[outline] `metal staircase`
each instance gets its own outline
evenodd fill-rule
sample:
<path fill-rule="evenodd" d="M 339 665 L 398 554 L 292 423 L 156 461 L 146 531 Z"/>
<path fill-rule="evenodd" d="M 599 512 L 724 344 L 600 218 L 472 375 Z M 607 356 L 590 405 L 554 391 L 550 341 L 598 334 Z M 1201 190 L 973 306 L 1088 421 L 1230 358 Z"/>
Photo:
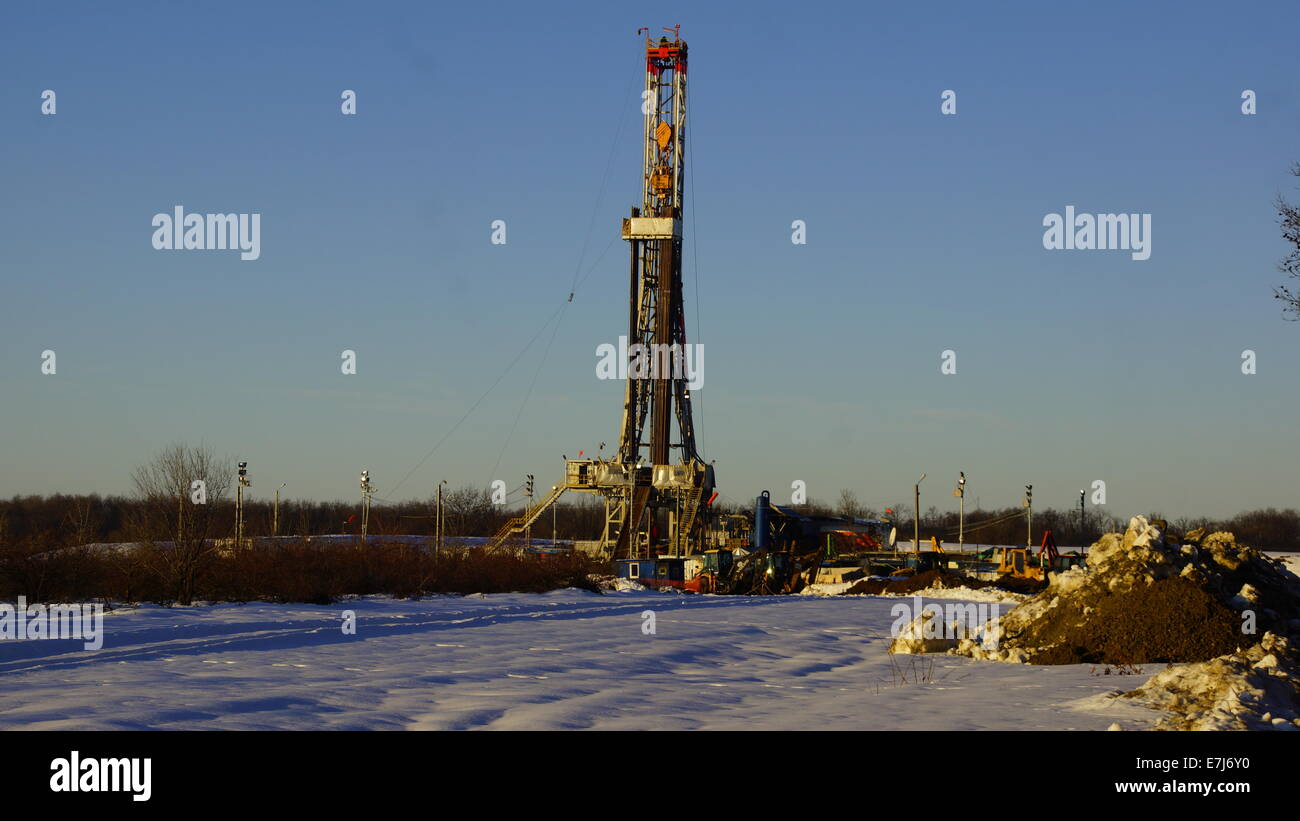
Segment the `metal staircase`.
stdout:
<path fill-rule="evenodd" d="M 684 556 L 688 554 L 689 542 L 692 526 L 701 504 L 702 495 L 704 490 L 702 486 L 698 486 L 688 495 L 682 516 L 677 526 L 677 533 L 675 555 Z"/>
<path fill-rule="evenodd" d="M 552 491 L 522 515 L 509 519 L 498 531 L 488 543 L 488 550 L 497 550 L 513 535 L 524 532 L 526 528 L 530 525 L 566 491 L 566 485 L 562 483 L 552 489 Z"/>

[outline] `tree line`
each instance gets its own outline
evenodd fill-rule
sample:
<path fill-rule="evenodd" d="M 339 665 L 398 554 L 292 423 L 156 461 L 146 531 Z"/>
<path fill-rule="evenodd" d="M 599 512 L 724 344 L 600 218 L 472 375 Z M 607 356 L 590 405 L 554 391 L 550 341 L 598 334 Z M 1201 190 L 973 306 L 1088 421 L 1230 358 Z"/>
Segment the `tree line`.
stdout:
<path fill-rule="evenodd" d="M 132 473 L 133 494 L 118 496 L 80 495 L 17 496 L 0 502 L 0 551 L 28 554 L 95 543 L 170 543 L 179 557 L 201 551 L 209 541 L 233 537 L 235 526 L 235 474 L 231 460 L 217 457 L 210 449 L 177 444 L 167 447 Z M 244 499 L 245 537 L 357 534 L 361 527 L 361 501 L 282 500 L 277 511 L 272 499 Z M 1268 508 L 1243 512 L 1224 520 L 1182 517 L 1167 522 L 1181 533 L 1197 528 L 1232 531 L 1241 542 L 1264 549 L 1300 551 L 1300 513 L 1293 509 Z M 448 537 L 489 536 L 524 509 L 523 501 L 498 505 L 487 488 L 466 485 L 444 491 L 442 501 L 443 534 Z M 1123 531 L 1126 521 L 1094 508 L 1083 510 L 1035 509 L 1032 540 L 1037 545 L 1045 529 L 1051 529 L 1059 545 L 1089 545 L 1105 532 Z M 605 511 L 601 497 L 576 493 L 576 500 L 556 504 L 533 524 L 534 538 L 595 539 L 602 533 Z M 367 531 L 374 536 L 399 535 L 433 536 L 438 528 L 436 499 L 375 503 L 370 510 Z M 834 505 L 815 501 L 782 507 L 805 515 L 894 521 L 900 542 L 911 539 L 914 527 L 912 511 L 905 502 L 875 509 L 860 502 L 853 491 L 844 489 Z M 1022 508 L 966 511 L 965 542 L 972 545 L 1023 544 L 1030 538 Z M 931 507 L 919 519 L 922 540 L 958 541 L 958 513 Z M 719 512 L 752 515 L 752 504 L 718 504 Z M 195 481 L 203 483 L 203 494 L 195 494 Z M 1168 519 L 1157 510 L 1147 518 Z"/>
<path fill-rule="evenodd" d="M 96 543 L 177 541 L 178 523 L 182 542 L 234 537 L 235 505 L 231 498 L 210 499 L 206 506 L 194 505 L 176 495 L 151 497 L 54 494 L 47 496 L 16 496 L 0 502 L 0 549 L 39 551 Z M 1262 549 L 1300 552 L 1300 511 L 1270 508 L 1242 512 L 1226 519 L 1199 517 L 1166 518 L 1158 511 L 1147 512 L 1148 519 L 1166 519 L 1173 530 L 1184 532 L 1197 528 L 1232 531 L 1239 541 Z M 467 486 L 444 491 L 443 512 L 445 537 L 490 536 L 525 507 L 521 504 L 495 505 L 488 490 Z M 361 501 L 315 501 L 286 499 L 280 503 L 278 536 L 303 536 L 360 533 Z M 1038 545 L 1044 529 L 1051 529 L 1059 545 L 1091 544 L 1104 532 L 1123 532 L 1127 520 L 1088 508 L 1081 523 L 1079 509 L 1034 509 L 1033 540 Z M 591 540 L 601 535 L 605 511 L 600 497 L 584 495 L 545 512 L 533 525 L 534 539 Z M 436 535 L 436 503 L 432 500 L 415 500 L 373 505 L 367 530 L 371 535 Z M 969 545 L 1022 544 L 1028 539 L 1023 508 L 966 510 L 965 541 Z M 900 543 L 912 539 L 913 521 L 911 506 L 901 502 L 886 508 L 824 503 L 813 500 L 804 505 L 780 505 L 803 515 L 888 520 L 895 522 Z M 958 513 L 930 507 L 920 516 L 920 538 L 957 542 L 959 526 Z M 275 535 L 275 513 L 272 501 L 259 499 L 244 501 L 245 536 L 261 537 Z M 752 504 L 717 505 L 719 512 L 752 515 Z"/>

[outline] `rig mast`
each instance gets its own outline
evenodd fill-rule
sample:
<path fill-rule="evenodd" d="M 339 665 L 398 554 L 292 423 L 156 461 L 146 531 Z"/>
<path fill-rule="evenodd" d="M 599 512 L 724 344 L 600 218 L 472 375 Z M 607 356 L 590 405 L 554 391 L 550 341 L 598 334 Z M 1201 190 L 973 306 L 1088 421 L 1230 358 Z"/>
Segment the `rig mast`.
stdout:
<path fill-rule="evenodd" d="M 606 518 L 600 546 L 614 558 L 688 555 L 707 548 L 708 512 L 716 494 L 713 467 L 704 462 L 697 450 L 687 369 L 687 338 L 682 282 L 682 232 L 684 207 L 687 47 L 677 26 L 656 39 L 646 36 L 645 56 L 642 201 L 622 223 L 621 235 L 629 244 L 629 309 L 627 331 L 627 376 L 617 454 L 611 458 L 567 460 L 565 481 L 540 503 L 502 528 L 493 545 L 522 530 L 566 490 L 601 494 L 606 499 Z"/>
<path fill-rule="evenodd" d="M 685 186 L 686 89 L 688 49 L 677 27 L 657 40 L 647 37 L 642 109 L 645 115 L 643 133 L 642 202 L 622 224 L 622 237 L 629 242 L 629 361 L 618 455 L 619 463 L 650 473 L 636 481 L 628 497 L 612 499 L 618 535 L 612 549 L 615 556 L 653 555 L 659 535 L 664 532 L 670 555 L 683 555 L 695 549 L 703 519 L 699 515 L 705 491 L 712 492 L 713 474 L 697 452 L 689 386 L 684 366 L 687 340 L 682 282 L 682 233 Z"/>

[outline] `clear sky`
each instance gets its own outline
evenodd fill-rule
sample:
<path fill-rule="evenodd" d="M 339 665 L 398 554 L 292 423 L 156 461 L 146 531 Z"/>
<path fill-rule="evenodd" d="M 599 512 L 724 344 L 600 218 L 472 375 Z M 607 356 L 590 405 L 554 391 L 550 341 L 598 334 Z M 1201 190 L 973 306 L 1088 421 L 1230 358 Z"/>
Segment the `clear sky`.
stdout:
<path fill-rule="evenodd" d="M 873 507 L 909 500 L 916 476 L 928 472 L 922 504 L 950 508 L 957 471 L 970 475 L 969 498 L 985 508 L 1018 504 L 1023 483 L 1035 484 L 1035 505 L 1069 507 L 1095 479 L 1107 482 L 1107 512 L 1217 516 L 1259 506 L 1298 506 L 1296 411 L 1300 398 L 1300 324 L 1284 322 L 1271 292 L 1285 248 L 1271 203 L 1278 192 L 1300 199 L 1287 168 L 1300 159 L 1299 6 L 1293 1 L 1254 3 L 666 3 L 574 4 L 7 3 L 0 13 L 0 493 L 128 492 L 130 469 L 170 442 L 202 443 L 250 463 L 254 495 L 352 499 L 363 466 L 384 498 L 428 497 L 436 482 L 517 485 L 528 471 L 545 487 L 561 477 L 561 457 L 616 441 L 623 385 L 595 379 L 596 347 L 626 331 L 626 253 L 618 222 L 639 199 L 641 27 L 680 25 L 690 47 L 686 277 L 688 335 L 707 352 L 696 422 L 726 498 L 745 501 L 764 488 L 786 501 L 794 479 L 827 502 L 849 487 Z M 180 204 L 188 211 L 261 214 L 261 258 L 250 262 L 231 252 L 154 250 L 152 218 Z M 1138 262 L 1122 251 L 1045 250 L 1043 217 L 1071 205 L 1081 212 L 1151 214 L 1152 257 Z M 357 115 L 340 113 L 342 90 L 357 91 Z M 341 374 L 342 350 L 357 351 L 357 374 Z M 41 115 L 42 90 L 56 91 L 57 114 Z M 1257 115 L 1241 114 L 1242 90 L 1257 93 Z M 807 244 L 791 244 L 791 221 L 806 221 Z M 943 350 L 956 351 L 957 374 L 939 372 Z M 507 221 L 507 244 L 490 243 L 495 219 Z M 957 114 L 942 115 L 940 94 L 956 91 Z M 1257 352 L 1257 374 L 1241 373 L 1244 349 Z M 56 351 L 57 374 L 40 373 L 45 349 Z"/>

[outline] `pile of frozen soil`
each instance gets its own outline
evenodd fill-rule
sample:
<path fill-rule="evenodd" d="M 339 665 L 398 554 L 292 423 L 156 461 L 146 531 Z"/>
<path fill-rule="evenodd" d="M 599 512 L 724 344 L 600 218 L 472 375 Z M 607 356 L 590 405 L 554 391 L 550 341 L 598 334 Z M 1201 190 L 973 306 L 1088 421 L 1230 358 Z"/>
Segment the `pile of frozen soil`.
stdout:
<path fill-rule="evenodd" d="M 1040 664 L 1088 663 L 1126 665 L 1207 661 L 1255 645 L 1266 631 L 1300 643 L 1300 580 L 1280 562 L 1236 541 L 1231 533 L 1194 531 L 1181 540 L 1172 540 L 1141 516 L 1132 518 L 1125 534 L 1105 534 L 1087 553 L 1087 567 L 1051 574 L 1048 587 L 987 626 L 979 637 L 953 642 L 952 652 L 979 658 Z"/>
<path fill-rule="evenodd" d="M 888 578 L 874 577 L 862 579 L 844 591 L 843 595 L 858 595 L 862 594 L 877 595 L 885 593 L 904 594 L 932 588 L 950 588 L 969 587 L 977 590 L 985 584 L 961 575 L 941 570 L 930 570 L 917 574 Z"/>
<path fill-rule="evenodd" d="M 1153 676 L 1141 688 L 1119 695 L 1169 713 L 1157 724 L 1156 729 L 1175 730 L 1241 730 L 1274 729 L 1300 730 L 1300 660 L 1288 639 L 1266 632 L 1260 642 L 1245 650 L 1203 662 L 1171 666 Z"/>
<path fill-rule="evenodd" d="M 1033 580 L 1006 578 L 995 581 L 984 581 L 958 573 L 941 570 L 930 570 L 917 574 L 888 578 L 874 577 L 863 579 L 843 591 L 842 595 L 858 595 L 907 594 L 936 589 L 963 589 L 978 590 L 986 588 L 994 588 L 1016 593 L 1031 593 L 1041 589 L 1042 584 Z"/>

